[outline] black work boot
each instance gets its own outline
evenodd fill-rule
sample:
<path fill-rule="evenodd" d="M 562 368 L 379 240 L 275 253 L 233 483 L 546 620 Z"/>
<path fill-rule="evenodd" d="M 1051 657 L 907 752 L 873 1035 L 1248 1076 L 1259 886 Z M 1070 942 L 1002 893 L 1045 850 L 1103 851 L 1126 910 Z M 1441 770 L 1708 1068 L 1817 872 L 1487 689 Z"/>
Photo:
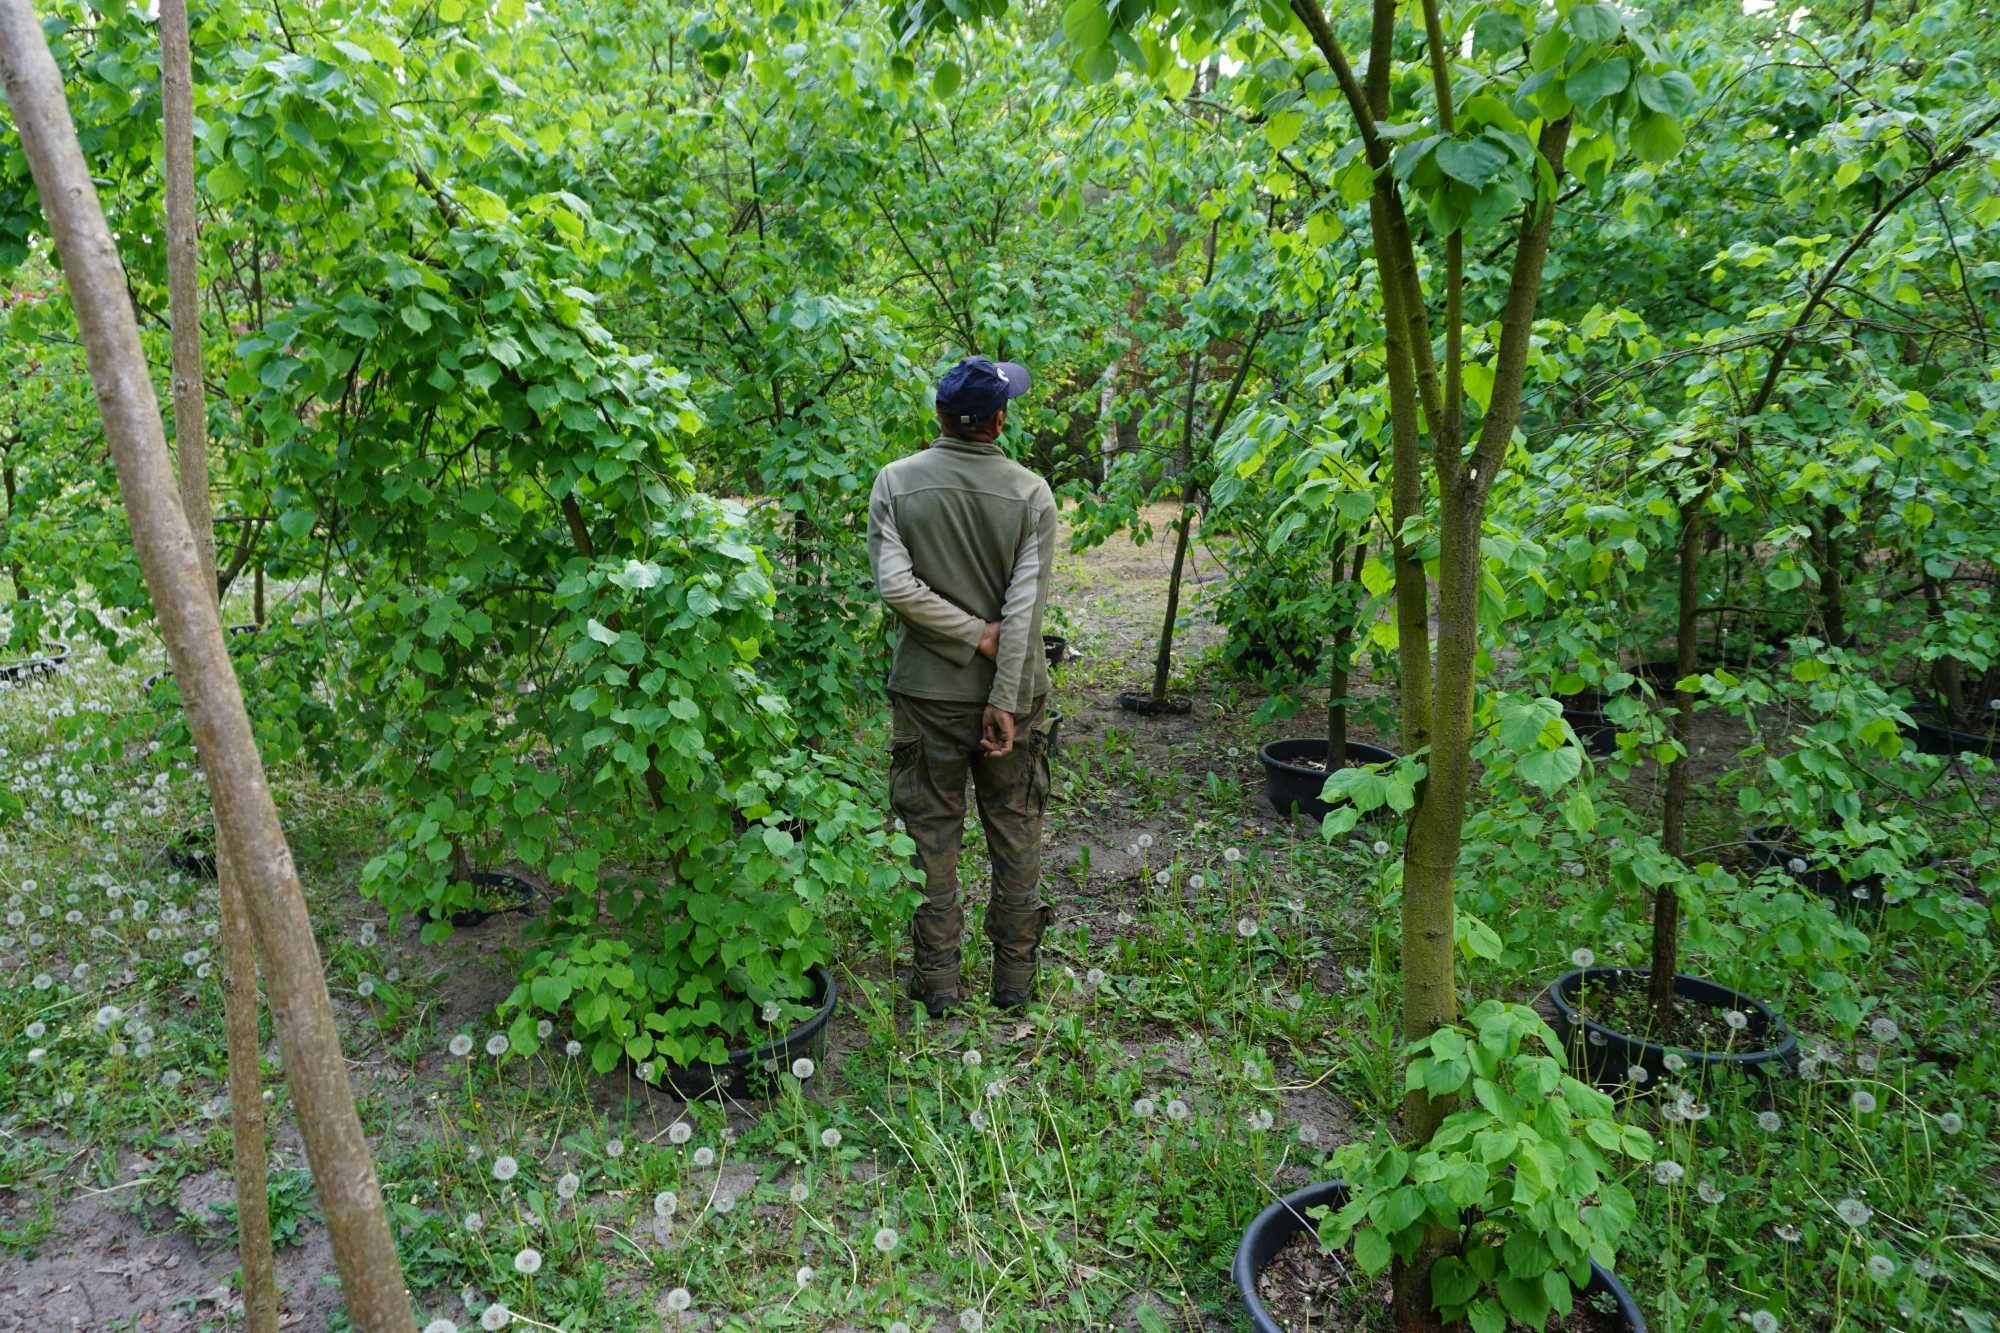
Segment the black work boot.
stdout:
<path fill-rule="evenodd" d="M 910 998 L 924 1007 L 931 1018 L 940 1018 L 959 1008 L 963 1001 L 956 989 L 934 990 L 926 987 L 922 973 L 911 973 L 905 988 Z"/>

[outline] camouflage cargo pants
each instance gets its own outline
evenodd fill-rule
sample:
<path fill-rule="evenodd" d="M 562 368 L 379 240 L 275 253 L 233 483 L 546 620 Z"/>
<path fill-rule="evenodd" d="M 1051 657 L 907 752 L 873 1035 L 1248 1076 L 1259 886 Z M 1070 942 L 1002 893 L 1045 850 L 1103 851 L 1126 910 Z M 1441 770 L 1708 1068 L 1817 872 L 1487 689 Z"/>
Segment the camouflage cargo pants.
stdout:
<path fill-rule="evenodd" d="M 1050 782 L 1043 700 L 1017 719 L 1016 742 L 1009 755 L 989 759 L 980 748 L 982 705 L 891 695 L 894 717 L 891 775 L 891 805 L 915 843 L 926 894 L 912 927 L 916 969 L 913 988 L 925 996 L 959 994 L 963 921 L 958 871 L 967 802 L 966 783 L 972 781 L 992 863 L 992 890 L 985 926 L 994 954 L 993 990 L 997 999 L 1024 999 L 1034 980 L 1039 946 L 1049 913 L 1040 895 L 1041 828 Z"/>

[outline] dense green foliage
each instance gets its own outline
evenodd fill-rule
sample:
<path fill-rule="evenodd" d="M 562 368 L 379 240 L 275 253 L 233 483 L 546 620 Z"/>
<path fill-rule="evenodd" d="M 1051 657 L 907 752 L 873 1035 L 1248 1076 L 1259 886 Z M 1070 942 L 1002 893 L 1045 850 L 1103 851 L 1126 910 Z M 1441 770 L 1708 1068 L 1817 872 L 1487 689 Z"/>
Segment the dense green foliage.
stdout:
<path fill-rule="evenodd" d="M 1028 362 L 1037 378 L 1004 443 L 1059 485 L 1073 558 L 1190 523 L 1228 576 L 1181 602 L 1180 621 L 1217 629 L 1212 649 L 1179 648 L 1178 679 L 1262 725 L 1345 707 L 1358 731 L 1398 743 L 1397 550 L 1442 582 L 1449 487 L 1395 496 L 1393 372 L 1365 145 L 1299 4 L 1140 0 L 523 4 L 220 1 L 194 14 L 210 435 L 225 592 L 262 629 L 233 641 L 266 753 L 304 782 L 363 791 L 380 817 L 351 852 L 361 892 L 435 948 L 483 901 L 473 870 L 509 865 L 546 887 L 499 1009 L 510 1055 L 545 1063 L 574 1040 L 597 1073 L 713 1060 L 806 1013 L 814 967 L 890 950 L 912 899 L 908 842 L 881 810 L 879 687 L 888 639 L 864 557 L 865 494 L 878 467 L 926 442 L 934 374 L 968 351 Z M 1978 6 L 1468 3 L 1406 7 L 1393 43 L 1371 53 L 1363 9 L 1329 15 L 1357 70 L 1392 63 L 1377 129 L 1409 211 L 1419 290 L 1465 294 L 1425 357 L 1462 360 L 1462 403 L 1423 404 L 1426 476 L 1451 473 L 1440 433 L 1463 412 L 1466 458 L 1505 381 L 1503 316 L 1524 208 L 1556 208 L 1519 404 L 1479 526 L 1468 800 L 1451 935 L 1468 1022 L 1342 1064 L 1327 1033 L 1386 1023 L 1399 953 L 1371 919 L 1396 915 L 1407 867 L 1367 857 L 1360 1019 L 1307 977 L 1304 929 L 1261 961 L 1319 1016 L 1326 1046 L 1267 994 L 1175 994 L 1173 933 L 1222 983 L 1228 933 L 1290 897 L 1296 863 L 1242 904 L 1233 874 L 1210 941 L 1157 902 L 1116 949 L 1145 1012 L 1186 1024 L 1213 1008 L 1325 1062 L 1380 1127 L 1405 1086 L 1457 1104 L 1428 1142 L 1353 1146 L 1339 1157 L 1357 1202 L 1322 1230 L 1374 1271 L 1444 1227 L 1461 1245 L 1429 1274 L 1437 1306 L 1483 1330 L 1559 1308 L 1584 1256 L 1621 1261 L 1664 1328 L 1718 1330 L 1759 1312 L 1853 1328 L 1977 1309 L 1989 1259 L 1900 1285 L 1991 1219 L 1948 1193 L 1980 1178 L 1973 1156 L 1934 1158 L 1933 1126 L 1992 1096 L 1994 1072 L 1962 1018 L 1992 979 L 1994 760 L 1918 752 L 1919 721 L 1989 750 L 2000 720 L 2000 359 L 2000 32 Z M 1754 1170 L 1747 1226 L 1689 1230 L 1687 1190 L 1636 1165 L 1651 1152 L 1724 1178 L 1762 1103 L 1722 1089 L 1712 1138 L 1628 1088 L 1619 1107 L 1564 1074 L 1519 1000 L 1574 955 L 1641 967 L 1678 966 L 1749 991 L 1826 1044 L 1784 1120 L 1826 1111 L 1825 1078 L 1868 1032 L 1870 1074 L 1911 1032 L 1892 1167 L 1869 1156 L 1873 1109 L 1840 1122 L 1904 1229 L 1799 1255 L 1775 1232 L 1854 1159 Z M 136 678 L 152 668 L 146 602 L 24 158 L 0 153 L 0 244 L 16 373 L 0 386 L 0 664 L 63 642 Z M 157 37 L 141 5 L 61 0 L 47 24 L 150 345 L 165 362 Z M 99 699 L 0 734 L 58 746 L 75 792 L 136 764 L 185 827 L 202 821 L 170 680 L 123 712 Z M 1409 849 L 1396 816 L 1423 800 L 1431 752 L 1331 778 L 1322 856 Z M 1115 1227 L 1115 1248 L 1198 1265 L 1241 1217 Z M 0 814 L 48 837 L 48 764 L 0 785 Z M 1098 677 L 1102 694 L 1148 683 L 1159 619 Z M 18 921 L 0 946 L 0 980 L 25 997 L 38 969 Z M 1138 782 L 1114 735 L 1076 779 Z M 1117 1088 L 1066 1131 L 1107 1134 L 1132 1089 Z M 1159 1147 L 1157 1179 L 1217 1159 Z M 1071 1012 L 1051 1040 L 1098 1060 Z M 1602 713 L 1603 752 L 1586 750 L 1584 704 Z M 168 806 L 132 796 L 156 843 Z"/>

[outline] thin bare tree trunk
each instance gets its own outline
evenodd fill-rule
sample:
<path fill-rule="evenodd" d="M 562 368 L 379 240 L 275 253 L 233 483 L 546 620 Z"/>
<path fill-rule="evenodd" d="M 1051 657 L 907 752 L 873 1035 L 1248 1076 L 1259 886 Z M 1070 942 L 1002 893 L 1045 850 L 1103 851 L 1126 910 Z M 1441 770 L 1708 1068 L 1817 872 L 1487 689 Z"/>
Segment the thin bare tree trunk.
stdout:
<path fill-rule="evenodd" d="M 213 585 L 175 490 L 159 409 L 118 256 L 70 118 L 58 70 L 28 0 L 0 0 L 0 75 L 63 266 L 133 536 L 212 795 L 219 846 L 227 848 L 243 874 L 255 937 L 267 965 L 274 1018 L 352 1324 L 363 1333 L 413 1333 L 414 1323 L 369 1150 L 358 1117 L 306 905 L 225 647 Z"/>
<path fill-rule="evenodd" d="M 193 163 L 192 57 L 186 0 L 161 0 L 159 12 L 173 401 L 180 498 L 206 575 L 204 587 L 216 587 L 213 518 L 210 504 L 200 314 L 197 223 Z M 250 1333 L 277 1333 L 278 1302 L 270 1227 L 255 950 L 234 855 L 227 842 L 218 836 L 216 854 L 238 1238 L 246 1326 Z"/>
<path fill-rule="evenodd" d="M 1686 850 L 1685 813 L 1691 778 L 1693 693 L 1679 688 L 1678 683 L 1697 671 L 1699 579 L 1703 537 L 1702 511 L 1713 485 L 1711 481 L 1682 509 L 1678 572 L 1675 711 L 1670 731 L 1681 752 L 1667 769 L 1664 799 L 1662 847 L 1671 856 L 1682 857 Z M 1667 1041 L 1671 1032 L 1675 997 L 1673 979 L 1678 967 L 1678 895 L 1672 882 L 1655 889 L 1649 991 L 1656 1040 Z"/>

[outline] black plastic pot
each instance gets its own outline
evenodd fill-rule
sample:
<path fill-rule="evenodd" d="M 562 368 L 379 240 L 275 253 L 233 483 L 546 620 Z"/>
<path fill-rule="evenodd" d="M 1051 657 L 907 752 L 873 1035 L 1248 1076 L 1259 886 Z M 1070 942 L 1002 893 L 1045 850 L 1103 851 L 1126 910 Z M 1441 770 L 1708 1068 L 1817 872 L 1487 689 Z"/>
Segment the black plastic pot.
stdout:
<path fill-rule="evenodd" d="M 165 859 L 172 868 L 195 879 L 215 879 L 217 874 L 213 828 L 197 828 L 182 831 L 171 838 L 165 848 Z"/>
<path fill-rule="evenodd" d="M 1188 715 L 1192 710 L 1192 701 L 1187 695 L 1172 695 L 1162 700 L 1156 700 L 1149 691 L 1126 691 L 1117 695 L 1117 704 L 1121 710 L 1147 716 Z"/>
<path fill-rule="evenodd" d="M 1993 713 L 1994 725 L 1990 730 L 1976 732 L 1960 730 L 1949 725 L 1941 715 L 1935 711 L 1912 709 L 1911 714 L 1914 725 L 1901 727 L 1903 734 L 1914 743 L 1920 753 L 1938 755 L 1956 755 L 1965 753 L 2000 758 L 2000 712 Z"/>
<path fill-rule="evenodd" d="M 67 644 L 58 643 L 47 653 L 0 666 L 0 686 L 28 685 L 50 677 L 62 666 L 70 650 Z"/>
<path fill-rule="evenodd" d="M 1068 641 L 1065 636 L 1048 633 L 1042 636 L 1044 645 L 1046 662 L 1050 669 L 1057 667 L 1069 659 Z"/>
<path fill-rule="evenodd" d="M 1324 768 L 1311 768 L 1298 761 L 1309 760 L 1324 763 L 1329 745 L 1324 737 L 1283 739 L 1266 743 L 1257 752 L 1265 771 L 1265 790 L 1272 807 L 1281 814 L 1298 814 L 1322 820 L 1334 807 L 1320 798 L 1329 774 Z M 1346 758 L 1349 763 L 1368 764 L 1395 762 L 1399 756 L 1380 746 L 1349 740 L 1346 745 Z M 1395 813 L 1385 805 L 1364 814 L 1365 819 L 1389 818 Z"/>
<path fill-rule="evenodd" d="M 802 1055 L 823 1062 L 827 1041 L 826 1029 L 837 1003 L 839 990 L 826 967 L 815 965 L 811 971 L 816 1012 L 780 1039 L 762 1045 L 730 1052 L 723 1064 L 701 1064 L 657 1070 L 656 1086 L 684 1100 L 758 1100 L 769 1096 L 775 1088 L 777 1074 L 788 1073 L 791 1063 Z"/>
<path fill-rule="evenodd" d="M 1258 1279 L 1272 1260 L 1298 1233 L 1314 1228 L 1307 1211 L 1321 1206 L 1336 1209 L 1345 1205 L 1349 1196 L 1345 1183 L 1337 1180 L 1307 1186 L 1266 1207 L 1246 1229 L 1236 1251 L 1232 1269 L 1233 1278 L 1253 1330 L 1257 1333 L 1290 1333 L 1267 1311 L 1258 1292 Z M 1632 1295 L 1610 1271 L 1592 1263 L 1590 1280 L 1582 1295 L 1609 1295 L 1629 1333 L 1646 1333 L 1647 1325 Z"/>
<path fill-rule="evenodd" d="M 504 871 L 475 870 L 468 875 L 469 882 L 481 889 L 490 890 L 499 905 L 483 908 L 470 908 L 453 913 L 450 919 L 455 928 L 475 927 L 496 916 L 531 911 L 539 895 L 535 885 Z"/>
<path fill-rule="evenodd" d="M 1780 826 L 1762 826 L 1749 830 L 1744 843 L 1750 857 L 1757 866 L 1780 868 L 1807 889 L 1828 900 L 1837 910 L 1847 912 L 1879 912 L 1884 905 L 1884 881 L 1880 874 L 1864 875 L 1850 881 L 1843 879 L 1837 869 L 1823 862 L 1823 854 L 1794 842 L 1794 830 Z M 1805 870 L 1793 870 L 1791 862 L 1805 862 Z"/>
<path fill-rule="evenodd" d="M 1680 1002 L 1721 1010 L 1740 1010 L 1749 1021 L 1736 1048 L 1705 1051 L 1656 1043 L 1638 1035 L 1622 1033 L 1583 1016 L 1576 1008 L 1578 994 L 1584 986 L 1644 988 L 1650 975 L 1645 969 L 1594 967 L 1564 972 L 1549 988 L 1548 994 L 1558 1017 L 1555 1028 L 1570 1054 L 1571 1066 L 1603 1087 L 1629 1083 L 1628 1070 L 1643 1066 L 1651 1086 L 1668 1077 L 1698 1077 L 1702 1073 L 1720 1070 L 1766 1072 L 1764 1066 L 1782 1067 L 1795 1057 L 1797 1040 L 1774 1011 L 1756 999 L 1703 979 L 1676 973 L 1673 991 Z M 1671 1051 L 1686 1063 L 1686 1071 L 1677 1076 L 1666 1068 L 1665 1058 Z"/>
<path fill-rule="evenodd" d="M 1588 688 L 1571 695 L 1559 696 L 1562 717 L 1569 724 L 1588 753 L 1601 756 L 1614 754 L 1617 750 L 1617 727 L 1605 716 L 1606 694 L 1600 689 Z"/>

